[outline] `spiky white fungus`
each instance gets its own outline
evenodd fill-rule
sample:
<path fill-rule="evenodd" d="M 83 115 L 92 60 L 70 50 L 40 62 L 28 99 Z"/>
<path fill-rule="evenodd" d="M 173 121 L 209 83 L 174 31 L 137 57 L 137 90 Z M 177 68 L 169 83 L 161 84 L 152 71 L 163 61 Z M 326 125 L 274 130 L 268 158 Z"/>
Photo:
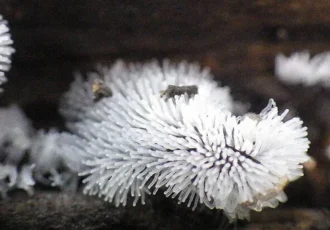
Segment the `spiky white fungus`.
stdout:
<path fill-rule="evenodd" d="M 298 52 L 293 54 L 289 57 L 287 57 L 282 54 L 277 54 L 275 61 L 275 74 L 279 79 L 285 83 L 290 84 L 302 84 L 308 86 L 317 84 L 321 84 L 330 87 L 330 53 L 326 52 L 318 54 L 311 58 L 309 52 L 305 51 L 303 52 Z"/>
<path fill-rule="evenodd" d="M 110 68 L 102 66 L 98 66 L 99 73 L 90 73 L 86 82 L 81 75 L 76 74 L 76 78 L 71 87 L 64 97 L 60 109 L 61 114 L 70 122 L 78 121 L 84 119 L 85 115 L 85 110 L 94 106 L 94 98 L 92 86 L 95 80 L 103 80 L 105 85 L 116 95 L 113 100 L 117 100 L 116 98 L 120 95 L 125 96 L 127 90 L 133 90 L 137 81 L 142 82 L 139 85 L 140 89 L 136 89 L 142 98 L 147 95 L 150 91 L 159 96 L 170 85 L 183 86 L 190 85 L 194 85 L 198 86 L 199 94 L 202 97 L 207 97 L 212 101 L 219 101 L 223 106 L 231 111 L 235 109 L 242 110 L 241 104 L 236 105 L 231 97 L 229 87 L 217 87 L 217 82 L 213 81 L 209 69 L 202 69 L 199 65 L 182 62 L 176 65 L 164 60 L 162 67 L 157 61 L 141 64 L 126 64 L 122 61 L 118 61 Z M 111 97 L 107 100 L 112 100 Z M 149 89 L 145 87 L 152 87 Z"/>
<path fill-rule="evenodd" d="M 0 14 L 0 85 L 7 80 L 4 74 L 4 72 L 9 70 L 10 68 L 11 60 L 11 56 L 14 52 L 15 51 L 11 46 L 13 43 L 11 36 L 9 32 L 9 29 L 7 25 L 7 21 L 2 19 L 4 18 Z M 1 92 L 3 90 L 1 89 L 0 89 Z"/>
<path fill-rule="evenodd" d="M 59 133 L 55 129 L 51 129 L 48 133 L 43 130 L 39 130 L 35 136 L 32 141 L 32 145 L 30 149 L 30 155 L 31 163 L 35 164 L 34 171 L 34 176 L 36 181 L 44 184 L 62 188 L 63 189 L 75 190 L 77 185 L 78 179 L 75 173 L 70 170 L 65 163 L 61 153 L 61 145 L 62 141 L 68 142 L 70 139 L 63 134 Z"/>
<path fill-rule="evenodd" d="M 112 97 L 103 99 L 89 107 L 84 107 L 84 119 L 71 124 L 70 128 L 76 135 L 75 144 L 67 145 L 63 154 L 80 158 L 87 168 L 80 174 L 86 176 L 84 194 L 103 196 L 106 201 L 126 205 L 128 195 L 134 196 L 134 206 L 140 198 L 144 204 L 145 194 L 163 188 L 166 196 L 176 197 L 181 202 L 186 202 L 194 207 L 199 203 L 203 203 L 209 207 L 221 209 L 231 218 L 248 218 L 250 209 L 259 211 L 264 207 L 275 207 L 286 199 L 283 189 L 287 183 L 302 176 L 302 163 L 309 159 L 306 153 L 309 146 L 306 128 L 302 126 L 302 121 L 296 117 L 287 121 L 283 121 L 287 111 L 279 115 L 275 102 L 271 100 L 266 108 L 259 114 L 248 114 L 242 117 L 233 115 L 226 108 L 231 104 L 219 96 L 227 94 L 208 78 L 201 77 L 206 75 L 198 69 L 194 69 L 183 63 L 178 67 L 165 65 L 164 69 L 153 63 L 136 68 L 123 70 L 131 74 L 117 75 L 106 81 L 113 92 Z M 187 94 L 175 96 L 167 100 L 158 94 L 172 84 L 183 85 L 198 85 L 198 93 L 191 98 Z M 62 110 L 66 112 L 68 118 L 77 121 L 83 109 L 74 106 L 79 104 L 79 98 L 69 91 L 67 98 L 71 101 Z"/>
<path fill-rule="evenodd" d="M 20 188 L 25 190 L 29 193 L 33 193 L 31 187 L 34 183 L 31 179 L 31 169 L 34 165 L 23 165 L 20 169 L 17 168 L 26 152 L 30 146 L 31 142 L 32 128 L 29 121 L 21 110 L 16 104 L 9 107 L 0 109 L 0 162 L 0 189 L 3 197 L 6 197 L 7 191 L 16 188 Z"/>

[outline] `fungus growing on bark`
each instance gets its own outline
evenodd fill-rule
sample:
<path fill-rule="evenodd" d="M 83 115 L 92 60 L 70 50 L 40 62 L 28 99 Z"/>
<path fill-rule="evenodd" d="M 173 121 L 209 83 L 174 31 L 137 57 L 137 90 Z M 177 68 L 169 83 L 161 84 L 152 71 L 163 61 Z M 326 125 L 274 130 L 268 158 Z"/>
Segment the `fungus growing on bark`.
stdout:
<path fill-rule="evenodd" d="M 309 159 L 306 153 L 308 148 L 307 129 L 299 118 L 293 118 L 284 122 L 287 110 L 280 115 L 273 99 L 260 114 L 249 113 L 244 116 L 235 116 L 230 111 L 233 107 L 233 102 L 226 88 L 219 88 L 207 72 L 194 65 L 183 63 L 178 65 L 150 63 L 143 65 L 131 65 L 128 69 L 121 63 L 118 63 L 101 77 L 113 93 L 112 97 L 105 98 L 97 103 L 92 103 L 92 98 L 85 87 L 88 82 L 78 78 L 66 95 L 61 108 L 62 113 L 68 120 L 68 125 L 75 137 L 75 141 L 64 147 L 64 155 L 71 156 L 71 160 L 76 165 L 82 162 L 81 176 L 85 176 L 84 194 L 97 195 L 117 205 L 125 205 L 130 194 L 134 199 L 134 206 L 139 199 L 144 203 L 145 195 L 161 189 L 166 196 L 175 197 L 181 202 L 187 202 L 188 206 L 195 206 L 201 202 L 211 208 L 223 209 L 229 218 L 245 218 L 249 216 L 249 209 L 260 211 L 264 207 L 275 207 L 286 199 L 283 189 L 287 183 L 296 179 L 303 175 L 302 164 Z M 160 97 L 159 92 L 167 89 L 169 85 L 183 86 L 198 85 L 198 91 L 192 98 L 187 94 L 174 95 L 170 100 Z"/>

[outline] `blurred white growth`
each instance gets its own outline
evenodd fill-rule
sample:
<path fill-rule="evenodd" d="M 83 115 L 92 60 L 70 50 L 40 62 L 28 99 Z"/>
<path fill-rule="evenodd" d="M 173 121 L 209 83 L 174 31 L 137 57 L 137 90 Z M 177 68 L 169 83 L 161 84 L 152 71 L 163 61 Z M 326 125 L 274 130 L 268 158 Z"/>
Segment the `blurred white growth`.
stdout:
<path fill-rule="evenodd" d="M 32 187 L 34 183 L 31 170 L 33 169 L 34 165 L 23 165 L 20 169 L 18 167 L 26 151 L 30 147 L 31 143 L 32 128 L 29 121 L 19 107 L 15 105 L 9 107 L 0 109 L 0 153 L 0 190 L 4 198 L 6 195 L 7 191 L 16 188 L 20 188 L 26 190 L 30 195 L 33 192 Z"/>
<path fill-rule="evenodd" d="M 65 163 L 62 157 L 62 151 L 61 147 L 63 140 L 66 144 L 70 141 L 70 137 L 66 137 L 66 135 L 60 133 L 53 129 L 46 133 L 44 130 L 39 130 L 33 139 L 32 144 L 30 151 L 31 157 L 30 155 L 31 163 L 35 164 L 34 172 L 34 176 L 37 182 L 43 183 L 43 184 L 61 188 L 67 190 L 76 190 L 78 181 L 77 173 L 73 173 L 68 167 Z"/>
<path fill-rule="evenodd" d="M 287 57 L 282 54 L 277 54 L 275 61 L 275 74 L 279 79 L 285 83 L 290 84 L 302 84 L 308 86 L 317 84 L 321 84 L 326 86 L 330 86 L 330 52 L 318 54 L 311 58 L 309 52 L 306 51 L 302 52 L 298 52 L 293 54 L 289 57 Z"/>
<path fill-rule="evenodd" d="M 32 175 L 32 172 L 35 166 L 34 164 L 29 164 L 31 165 L 23 165 L 19 172 L 15 187 L 19 189 L 22 189 L 26 191 L 29 195 L 33 195 L 33 187 L 35 184 L 35 182 Z"/>
<path fill-rule="evenodd" d="M 0 108 L 0 146 L 1 156 L 6 155 L 6 162 L 14 164 L 18 164 L 20 161 L 25 151 L 30 147 L 31 143 L 31 136 L 33 131 L 31 125 L 29 121 L 21 109 L 17 105 L 13 105 L 7 108 Z"/>
<path fill-rule="evenodd" d="M 11 46 L 13 43 L 11 36 L 9 32 L 9 29 L 7 25 L 7 21 L 3 20 L 3 18 L 1 14 L 0 17 L 0 85 L 7 80 L 4 74 L 4 72 L 8 71 L 10 68 L 11 60 L 11 56 L 14 51 L 15 51 Z M 3 90 L 1 89 L 0 89 L 1 92 Z"/>
<path fill-rule="evenodd" d="M 70 124 L 70 128 L 76 135 L 76 140 L 65 147 L 63 153 L 73 159 L 76 164 L 80 158 L 87 168 L 81 175 L 87 176 L 84 180 L 85 186 L 84 193 L 103 197 L 108 201 L 125 205 L 129 195 L 135 198 L 133 204 L 140 200 L 144 203 L 145 195 L 151 189 L 155 192 L 159 189 L 163 189 L 166 196 L 170 196 L 195 207 L 200 202 L 211 208 L 223 209 L 230 218 L 248 218 L 250 209 L 259 211 L 264 207 L 276 207 L 278 203 L 287 200 L 283 190 L 287 183 L 303 175 L 301 164 L 309 159 L 306 153 L 309 146 L 307 136 L 307 128 L 302 126 L 302 121 L 298 118 L 283 121 L 287 111 L 279 115 L 275 102 L 271 100 L 266 108 L 259 114 L 248 114 L 242 117 L 233 116 L 226 108 L 232 108 L 232 101 L 227 91 L 217 87 L 215 82 L 211 81 L 208 73 L 194 66 L 182 63 L 177 66 L 165 64 L 163 68 L 154 63 L 143 65 L 136 65 L 126 69 L 117 63 L 105 76 L 105 81 L 112 91 L 112 96 L 104 98 L 98 102 L 93 102 L 91 93 L 87 94 L 89 83 L 85 83 L 81 80 L 76 80 L 62 105 L 62 113 L 71 121 L 79 121 Z M 187 94 L 173 96 L 167 100 L 160 94 L 170 85 L 198 85 L 198 93 L 190 98 Z"/>
<path fill-rule="evenodd" d="M 326 155 L 329 159 L 330 161 L 330 145 L 328 145 L 325 152 Z"/>

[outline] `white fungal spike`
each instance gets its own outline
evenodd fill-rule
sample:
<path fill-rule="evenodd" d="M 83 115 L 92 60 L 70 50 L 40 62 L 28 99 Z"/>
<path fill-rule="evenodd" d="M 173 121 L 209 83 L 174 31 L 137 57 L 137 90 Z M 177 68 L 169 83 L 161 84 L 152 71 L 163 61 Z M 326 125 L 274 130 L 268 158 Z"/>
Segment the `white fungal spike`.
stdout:
<path fill-rule="evenodd" d="M 9 29 L 7 25 L 7 21 L 3 20 L 3 18 L 1 14 L 0 17 L 0 84 L 1 84 L 7 80 L 4 74 L 4 72 L 8 71 L 10 68 L 11 60 L 11 56 L 15 51 L 11 46 L 13 43 L 10 33 L 9 34 Z M 1 92 L 3 90 L 1 89 L 0 89 Z"/>
<path fill-rule="evenodd" d="M 203 203 L 209 207 L 221 209 L 231 218 L 248 218 L 250 208 L 259 211 L 264 207 L 274 207 L 280 202 L 285 201 L 285 196 L 282 191 L 286 183 L 295 179 L 302 175 L 301 163 L 309 159 L 306 153 L 309 145 L 306 129 L 298 118 L 283 122 L 284 115 L 279 115 L 275 102 L 271 100 L 266 108 L 258 115 L 248 114 L 242 117 L 233 116 L 227 109 L 232 103 L 230 96 L 222 97 L 226 93 L 207 77 L 208 75 L 184 63 L 177 66 L 167 64 L 162 68 L 154 63 L 122 70 L 130 75 L 112 77 L 105 81 L 113 92 L 112 96 L 83 108 L 84 119 L 77 122 L 81 117 L 74 111 L 83 111 L 65 107 L 61 109 L 70 115 L 70 128 L 76 135 L 75 147 L 71 145 L 63 148 L 63 154 L 81 158 L 87 169 L 80 174 L 86 176 L 84 194 L 97 195 L 112 203 L 125 205 L 129 193 L 137 199 L 141 198 L 144 204 L 144 194 L 151 189 L 155 191 L 162 188 L 166 196 L 176 197 L 181 202 L 187 202 L 188 206 L 195 208 L 198 203 Z M 161 97 L 159 92 L 174 84 L 198 85 L 198 93 L 191 98 L 186 94 L 174 96 L 168 100 Z M 77 100 L 78 105 L 80 99 L 69 96 L 69 99 Z M 71 91 L 66 95 L 73 95 Z"/>

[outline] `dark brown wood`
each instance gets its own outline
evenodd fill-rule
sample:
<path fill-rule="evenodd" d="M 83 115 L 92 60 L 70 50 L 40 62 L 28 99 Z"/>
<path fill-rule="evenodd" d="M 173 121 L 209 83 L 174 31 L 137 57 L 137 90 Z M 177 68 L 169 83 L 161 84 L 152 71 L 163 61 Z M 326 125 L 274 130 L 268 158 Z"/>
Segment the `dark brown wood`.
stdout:
<path fill-rule="evenodd" d="M 330 21 L 330 1 L 275 1 L 266 0 L 252 1 L 200 1 L 196 0 L 174 1 L 155 0 L 155 1 L 59 1 L 52 0 L 34 1 L 1 0 L 1 12 L 10 23 L 17 52 L 14 57 L 14 74 L 25 75 L 30 67 L 42 70 L 46 66 L 53 65 L 55 70 L 61 68 L 69 61 L 79 68 L 83 68 L 81 63 L 93 63 L 103 60 L 107 61 L 122 58 L 140 60 L 154 58 L 168 58 L 194 60 L 208 64 L 206 60 L 213 59 L 215 75 L 238 76 L 250 77 L 273 74 L 273 59 L 278 52 L 283 52 L 287 54 L 294 51 L 308 49 L 314 53 L 329 49 Z"/>

